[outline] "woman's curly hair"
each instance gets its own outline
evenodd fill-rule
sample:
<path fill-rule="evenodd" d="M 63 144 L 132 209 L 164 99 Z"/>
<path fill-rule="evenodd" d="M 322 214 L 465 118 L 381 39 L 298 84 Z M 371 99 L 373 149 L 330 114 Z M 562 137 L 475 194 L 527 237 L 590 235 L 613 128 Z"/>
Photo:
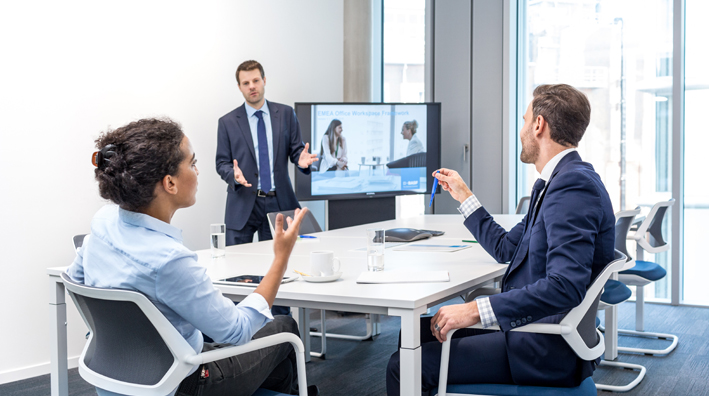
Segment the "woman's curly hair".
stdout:
<path fill-rule="evenodd" d="M 184 134 L 179 124 L 169 119 L 164 119 L 142 119 L 128 124 L 120 128 L 102 133 L 96 141 L 96 147 L 100 150 L 109 145 L 116 146 L 110 148 L 112 155 L 100 163 L 95 171 L 95 177 L 99 184 L 100 196 L 117 204 L 125 210 L 136 211 L 146 208 L 155 197 L 155 186 L 167 175 L 177 175 L 180 163 L 185 159 L 180 147 Z"/>

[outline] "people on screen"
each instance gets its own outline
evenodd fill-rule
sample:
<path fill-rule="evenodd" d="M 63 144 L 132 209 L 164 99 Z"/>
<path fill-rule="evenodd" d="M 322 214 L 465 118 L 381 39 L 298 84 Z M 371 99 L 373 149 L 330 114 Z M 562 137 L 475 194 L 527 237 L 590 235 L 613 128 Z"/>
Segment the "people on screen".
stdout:
<path fill-rule="evenodd" d="M 326 131 L 321 140 L 321 151 L 320 149 L 321 162 L 319 172 L 323 173 L 327 171 L 339 171 L 348 170 L 347 149 L 346 139 L 343 135 L 343 129 L 342 122 L 337 119 L 333 119 L 330 123 Z"/>
<path fill-rule="evenodd" d="M 424 147 L 420 140 L 416 136 L 418 125 L 417 120 L 405 121 L 402 127 L 401 134 L 405 140 L 409 141 L 407 148 L 407 156 L 425 151 Z"/>
<path fill-rule="evenodd" d="M 289 316 L 273 316 L 270 312 L 306 209 L 297 210 L 293 219 L 277 215 L 273 262 L 259 286 L 238 305 L 223 296 L 213 285 L 197 255 L 182 244 L 182 231 L 170 224 L 175 211 L 195 205 L 198 185 L 197 158 L 190 142 L 177 123 L 167 119 L 143 119 L 100 135 L 96 142 L 99 151 L 94 154 L 95 174 L 101 197 L 114 203 L 100 208 L 91 222 L 91 231 L 66 273 L 77 282 L 96 287 L 128 289 L 143 293 L 152 301 L 197 353 L 219 348 L 220 344 L 203 342 L 203 333 L 219 343 L 242 345 L 253 339 L 281 332 L 299 333 L 295 321 Z M 224 389 L 235 395 L 251 395 L 260 387 L 290 394 L 296 391 L 297 375 L 295 354 L 290 344 L 279 345 L 196 367 L 177 389 L 177 394 L 223 394 Z M 283 221 L 289 224 L 288 231 L 283 231 Z M 109 393 L 98 388 L 99 396 Z M 205 377 L 205 371 L 215 375 Z"/>
<path fill-rule="evenodd" d="M 442 169 L 433 175 L 460 205 L 459 210 L 464 218 L 464 223 L 482 247 L 499 263 L 510 262 L 501 284 L 502 293 L 460 304 L 442 307 L 422 328 L 422 383 L 425 391 L 436 387 L 438 383 L 441 342 L 447 339 L 449 330 L 464 328 L 479 323 L 486 329 L 496 324 L 501 331 L 467 329 L 456 332 L 451 343 L 449 374 L 449 383 L 491 383 L 567 387 L 577 386 L 594 372 L 596 362 L 581 360 L 560 336 L 509 331 L 534 322 L 559 323 L 568 311 L 580 304 L 593 280 L 614 257 L 615 219 L 609 196 L 599 176 L 590 164 L 582 161 L 576 149 L 590 121 L 591 107 L 585 95 L 571 86 L 560 84 L 538 86 L 528 107 L 520 134 L 522 146 L 520 161 L 534 165 L 542 177 L 535 183 L 529 212 L 522 221 L 508 232 L 494 221 L 457 172 L 450 169 Z M 398 352 L 391 357 L 387 371 L 387 394 L 399 396 L 399 379 L 400 357 Z"/>

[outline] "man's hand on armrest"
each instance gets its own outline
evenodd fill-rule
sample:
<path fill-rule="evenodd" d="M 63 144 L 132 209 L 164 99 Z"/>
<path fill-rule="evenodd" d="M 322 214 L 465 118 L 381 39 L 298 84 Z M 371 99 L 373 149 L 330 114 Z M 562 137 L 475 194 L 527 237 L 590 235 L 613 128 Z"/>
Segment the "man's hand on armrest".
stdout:
<path fill-rule="evenodd" d="M 437 338 L 439 342 L 444 342 L 449 331 L 453 329 L 459 329 L 468 327 L 474 325 L 480 321 L 480 316 L 478 310 L 478 306 L 476 300 L 469 303 L 445 306 L 436 313 L 431 321 L 431 330 L 433 335 Z"/>

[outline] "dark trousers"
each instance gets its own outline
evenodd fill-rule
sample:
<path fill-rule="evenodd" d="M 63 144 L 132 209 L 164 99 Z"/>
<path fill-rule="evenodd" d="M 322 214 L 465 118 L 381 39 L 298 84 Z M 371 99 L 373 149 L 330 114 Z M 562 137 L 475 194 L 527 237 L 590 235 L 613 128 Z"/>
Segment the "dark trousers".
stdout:
<path fill-rule="evenodd" d="M 219 396 L 223 395 L 240 396 L 251 396 L 258 388 L 263 388 L 286 394 L 297 394 L 297 372 L 296 357 L 292 344 L 284 343 L 236 356 L 201 365 L 196 372 L 185 379 L 178 389 L 177 396 Z M 299 335 L 296 322 L 289 316 L 278 316 L 254 335 L 253 340 L 282 332 L 288 332 Z M 204 343 L 203 352 L 230 346 L 229 344 Z"/>
<path fill-rule="evenodd" d="M 238 245 L 252 242 L 255 233 L 258 232 L 260 242 L 273 239 L 266 214 L 280 211 L 277 199 L 274 195 L 273 197 L 257 197 L 251 214 L 244 227 L 240 230 L 226 229 L 226 246 Z M 290 315 L 290 307 L 278 306 L 274 305 L 271 310 L 273 315 Z"/>
<path fill-rule="evenodd" d="M 492 331 L 472 329 L 460 329 L 454 335 L 451 344 L 448 377 L 448 384 L 496 383 L 501 384 L 513 384 L 508 360 L 504 333 L 497 331 Z M 440 361 L 442 346 L 431 333 L 430 326 L 430 317 L 421 318 L 422 378 L 422 390 L 426 395 L 429 390 L 437 387 L 439 381 Z M 387 369 L 386 378 L 387 396 L 400 396 L 400 357 L 398 351 L 391 356 Z"/>
<path fill-rule="evenodd" d="M 277 199 L 274 195 L 273 197 L 257 197 L 255 201 L 254 207 L 246 223 L 242 229 L 236 230 L 227 228 L 226 233 L 226 246 L 238 245 L 252 242 L 255 233 L 258 232 L 260 242 L 261 241 L 273 239 L 266 214 L 280 211 Z"/>

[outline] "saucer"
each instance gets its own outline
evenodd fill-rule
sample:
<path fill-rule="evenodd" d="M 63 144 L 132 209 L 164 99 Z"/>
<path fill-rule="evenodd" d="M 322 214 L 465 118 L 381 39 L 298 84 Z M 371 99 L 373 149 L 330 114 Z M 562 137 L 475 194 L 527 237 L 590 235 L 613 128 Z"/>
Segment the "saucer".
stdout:
<path fill-rule="evenodd" d="M 323 282 L 331 282 L 336 280 L 340 278 L 342 274 L 342 272 L 337 272 L 330 276 L 302 276 L 302 279 L 308 282 L 322 283 Z"/>

